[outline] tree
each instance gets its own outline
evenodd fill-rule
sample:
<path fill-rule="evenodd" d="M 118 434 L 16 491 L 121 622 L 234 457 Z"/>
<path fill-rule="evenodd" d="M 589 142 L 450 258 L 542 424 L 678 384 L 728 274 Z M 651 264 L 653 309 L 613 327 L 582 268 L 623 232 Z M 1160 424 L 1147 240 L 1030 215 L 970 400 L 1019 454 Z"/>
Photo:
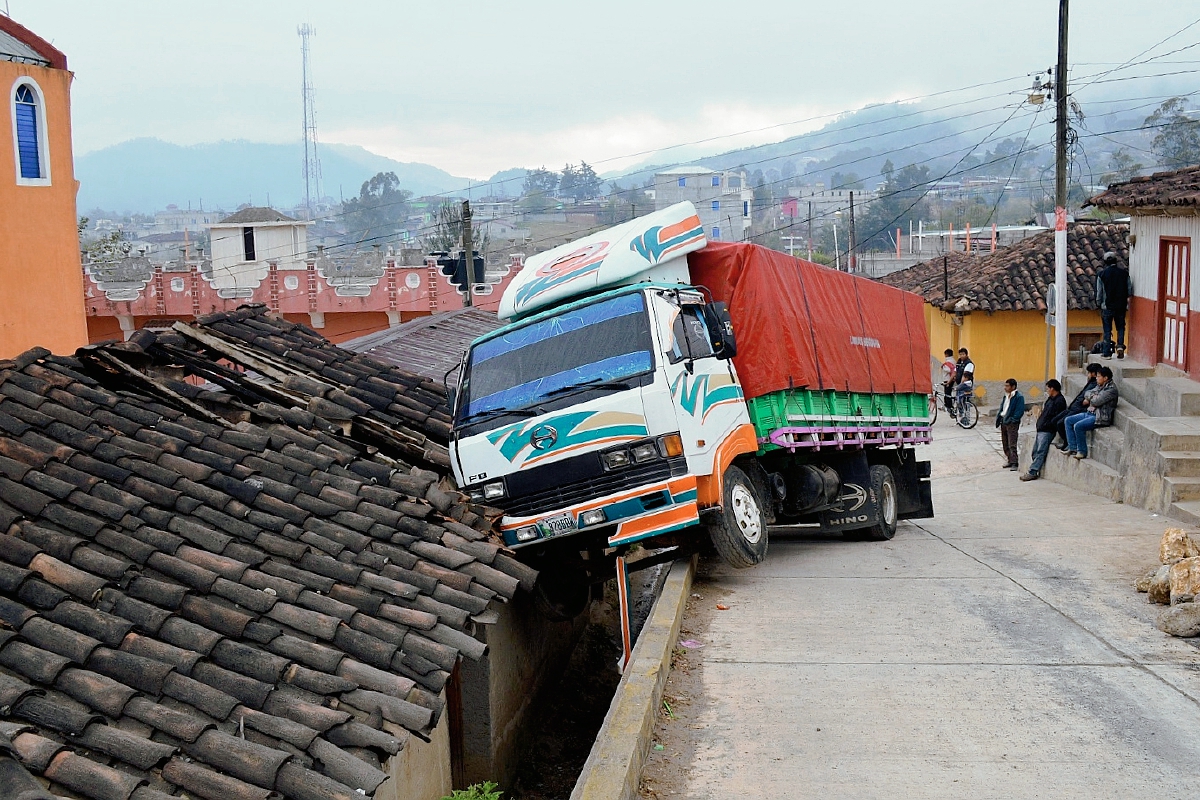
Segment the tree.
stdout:
<path fill-rule="evenodd" d="M 1123 147 L 1110 154 L 1109 159 L 1110 171 L 1102 175 L 1101 181 L 1106 184 L 1128 181 L 1137 175 L 1144 167 L 1142 163 L 1134 161 L 1134 157 L 1127 152 Z"/>
<path fill-rule="evenodd" d="M 428 234 L 420 239 L 427 252 L 444 252 L 455 253 L 462 250 L 463 234 L 461 204 L 453 201 L 445 201 L 439 207 L 436 213 L 433 225 Z M 482 228 L 473 225 L 472 230 L 473 248 L 485 257 L 490 243 Z"/>
<path fill-rule="evenodd" d="M 928 166 L 907 165 L 898 171 L 886 169 L 892 164 L 889 160 L 884 169 L 887 179 L 877 199 L 867 204 L 856 221 L 856 234 L 860 247 L 867 249 L 894 249 L 894 230 L 898 227 L 906 230 L 910 220 L 914 223 L 930 216 L 929 200 L 925 196 L 929 179 L 929 170 Z"/>
<path fill-rule="evenodd" d="M 1183 97 L 1174 97 L 1165 101 L 1149 116 L 1145 119 L 1142 128 L 1152 132 L 1156 132 L 1151 142 L 1151 149 L 1162 166 L 1174 169 L 1200 163 L 1200 129 L 1189 114 L 1188 101 Z"/>
<path fill-rule="evenodd" d="M 80 237 L 80 246 L 82 255 L 91 263 L 115 262 L 129 256 L 132 244 L 125 240 L 122 231 L 116 230 L 85 242 L 84 237 L 89 221 L 88 217 L 80 217 L 77 224 L 77 230 Z"/>
<path fill-rule="evenodd" d="M 581 160 L 578 172 L 577 195 L 577 199 L 585 200 L 597 198 L 601 194 L 602 181 L 594 170 L 592 166 Z"/>
<path fill-rule="evenodd" d="M 523 195 L 541 194 L 547 196 L 553 196 L 559 185 L 559 175 L 542 167 L 527 172 L 523 185 Z"/>
<path fill-rule="evenodd" d="M 831 175 L 830 182 L 830 189 L 841 190 L 839 189 L 854 190 L 860 190 L 864 188 L 862 181 L 856 173 L 851 172 L 847 173 L 835 172 Z"/>
<path fill-rule="evenodd" d="M 399 180 L 394 172 L 381 172 L 362 184 L 358 197 L 346 201 L 343 207 L 349 236 L 356 241 L 361 242 L 370 239 L 376 242 L 396 235 L 409 213 L 408 201 L 413 194 L 399 188 Z"/>
<path fill-rule="evenodd" d="M 579 173 L 573 165 L 568 163 L 564 167 L 560 175 L 558 186 L 558 192 L 560 197 L 575 197 L 576 195 L 580 177 Z"/>

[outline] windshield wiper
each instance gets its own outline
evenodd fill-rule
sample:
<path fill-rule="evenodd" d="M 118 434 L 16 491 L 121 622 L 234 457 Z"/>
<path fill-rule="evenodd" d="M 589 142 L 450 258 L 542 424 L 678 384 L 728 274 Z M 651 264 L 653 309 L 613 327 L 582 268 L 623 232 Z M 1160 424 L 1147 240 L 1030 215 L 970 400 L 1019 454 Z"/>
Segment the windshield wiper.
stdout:
<path fill-rule="evenodd" d="M 469 415 L 459 420 L 459 424 L 464 424 L 475 421 L 480 421 L 504 414 L 512 414 L 527 417 L 535 416 L 542 413 L 539 409 L 533 408 L 524 408 L 516 409 L 503 407 L 484 410 Z"/>
<path fill-rule="evenodd" d="M 544 394 L 542 398 L 547 398 L 571 392 L 587 389 L 601 389 L 617 391 L 632 389 L 632 385 L 626 381 L 620 380 L 602 380 L 598 379 L 593 381 L 589 381 L 574 385 L 560 388 Z"/>

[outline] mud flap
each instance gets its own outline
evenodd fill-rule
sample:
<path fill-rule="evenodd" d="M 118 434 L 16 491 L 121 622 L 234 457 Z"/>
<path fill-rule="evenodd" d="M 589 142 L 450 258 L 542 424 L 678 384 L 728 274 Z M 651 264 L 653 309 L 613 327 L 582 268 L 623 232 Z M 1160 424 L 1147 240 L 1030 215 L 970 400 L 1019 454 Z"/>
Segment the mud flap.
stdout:
<path fill-rule="evenodd" d="M 896 482 L 898 498 L 898 519 L 921 519 L 934 517 L 931 481 L 931 461 L 919 461 L 913 456 L 901 461 L 899 465 L 890 465 Z"/>
<path fill-rule="evenodd" d="M 871 485 L 868 461 L 864 453 L 853 453 L 830 464 L 837 472 L 841 480 L 838 505 L 820 512 L 821 531 L 831 532 L 860 529 L 874 524 L 878 513 L 878 503 Z"/>

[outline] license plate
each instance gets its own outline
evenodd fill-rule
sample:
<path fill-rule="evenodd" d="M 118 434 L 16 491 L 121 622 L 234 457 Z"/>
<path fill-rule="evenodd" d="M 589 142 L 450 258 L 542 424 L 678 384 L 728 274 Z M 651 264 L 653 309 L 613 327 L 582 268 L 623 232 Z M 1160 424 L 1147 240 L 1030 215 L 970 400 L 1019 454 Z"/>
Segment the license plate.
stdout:
<path fill-rule="evenodd" d="M 577 529 L 574 517 L 570 514 L 562 514 L 543 519 L 537 523 L 540 530 L 544 538 L 547 538 L 573 532 Z"/>

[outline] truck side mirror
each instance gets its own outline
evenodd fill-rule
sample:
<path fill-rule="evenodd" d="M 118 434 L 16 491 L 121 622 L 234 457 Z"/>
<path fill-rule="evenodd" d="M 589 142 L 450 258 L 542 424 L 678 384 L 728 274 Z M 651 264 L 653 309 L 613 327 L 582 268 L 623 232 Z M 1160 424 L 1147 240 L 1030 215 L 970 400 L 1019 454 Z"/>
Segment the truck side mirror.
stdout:
<path fill-rule="evenodd" d="M 714 349 L 715 356 L 721 360 L 727 360 L 733 358 L 737 352 L 736 339 L 731 319 L 726 304 L 718 301 L 705 305 L 703 309 L 704 318 Z"/>

